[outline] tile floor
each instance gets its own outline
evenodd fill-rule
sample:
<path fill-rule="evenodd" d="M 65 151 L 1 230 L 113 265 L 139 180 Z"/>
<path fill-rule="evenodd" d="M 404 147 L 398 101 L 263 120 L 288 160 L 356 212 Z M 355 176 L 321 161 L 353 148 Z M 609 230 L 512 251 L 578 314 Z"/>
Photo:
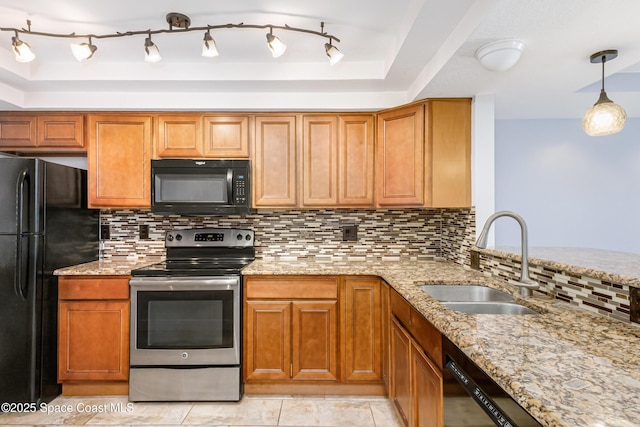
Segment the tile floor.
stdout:
<path fill-rule="evenodd" d="M 381 397 L 355 397 L 333 396 L 329 397 L 257 396 L 245 396 L 239 403 L 222 403 L 201 402 L 195 403 L 129 403 L 126 397 L 59 397 L 35 412 L 29 413 L 0 413 L 0 426 L 46 426 L 69 425 L 148 426 L 182 426 L 186 425 L 231 426 L 267 426 L 366 427 L 400 427 L 392 406 L 388 399 Z"/>

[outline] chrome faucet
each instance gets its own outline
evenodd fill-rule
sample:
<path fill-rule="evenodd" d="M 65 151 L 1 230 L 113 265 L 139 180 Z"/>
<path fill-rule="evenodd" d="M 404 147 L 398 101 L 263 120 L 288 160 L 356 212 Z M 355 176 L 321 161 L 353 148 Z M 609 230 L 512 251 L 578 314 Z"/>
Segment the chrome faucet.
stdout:
<path fill-rule="evenodd" d="M 523 218 L 519 215 L 510 211 L 499 211 L 490 216 L 487 220 L 476 242 L 476 246 L 479 248 L 486 248 L 487 244 L 489 229 L 495 220 L 500 217 L 510 217 L 516 220 L 520 226 L 521 230 L 521 252 L 522 256 L 520 281 L 514 285 L 519 286 L 519 293 L 521 297 L 530 297 L 533 289 L 537 289 L 539 286 L 537 283 L 530 279 L 528 263 L 528 246 L 527 227 Z"/>

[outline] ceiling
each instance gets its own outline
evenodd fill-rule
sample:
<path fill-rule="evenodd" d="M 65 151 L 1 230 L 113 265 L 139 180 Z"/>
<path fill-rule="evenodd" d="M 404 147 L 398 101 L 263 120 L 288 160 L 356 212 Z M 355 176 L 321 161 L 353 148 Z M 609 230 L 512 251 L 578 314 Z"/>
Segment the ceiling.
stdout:
<path fill-rule="evenodd" d="M 164 16 L 171 11 L 189 15 L 192 27 L 232 23 L 285 25 L 319 31 L 321 22 L 325 22 L 325 31 L 341 40 L 335 44 L 345 55 L 342 61 L 331 67 L 324 52 L 325 38 L 313 34 L 273 30 L 289 48 L 283 56 L 273 59 L 266 47 L 265 30 L 231 28 L 211 31 L 221 55 L 215 58 L 200 57 L 202 31 L 152 36 L 162 55 L 162 62 L 148 63 L 143 60 L 144 35 L 92 41 L 99 48 L 92 59 L 79 62 L 72 56 L 68 39 L 21 35 L 37 55 L 31 63 L 17 63 L 10 49 L 12 32 L 0 32 L 0 109 L 135 110 L 377 110 L 428 97 L 470 97 L 486 95 L 495 97 L 496 118 L 579 118 L 596 101 L 600 87 L 601 65 L 589 63 L 590 54 L 605 49 L 619 49 L 619 58 L 606 63 L 606 88 L 610 98 L 625 107 L 629 116 L 640 118 L 640 32 L 638 28 L 639 0 L 348 0 L 325 0 L 318 2 L 294 0 L 239 0 L 231 2 L 204 0 L 177 1 L 165 0 L 55 0 L 0 0 L 0 28 L 22 28 L 30 18 L 32 31 L 59 33 L 94 34 L 169 28 Z M 485 43 L 510 38 L 522 40 L 526 46 L 519 64 L 502 73 L 484 70 L 473 55 Z"/>

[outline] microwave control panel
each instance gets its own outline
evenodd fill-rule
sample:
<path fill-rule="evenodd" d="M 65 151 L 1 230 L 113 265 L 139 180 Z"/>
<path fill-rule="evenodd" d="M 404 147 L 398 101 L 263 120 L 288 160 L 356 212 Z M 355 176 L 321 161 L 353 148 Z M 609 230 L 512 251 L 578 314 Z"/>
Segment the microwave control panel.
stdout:
<path fill-rule="evenodd" d="M 247 184 L 247 177 L 245 173 L 240 173 L 238 174 L 234 174 L 233 184 L 234 188 L 233 199 L 234 197 L 234 204 L 238 205 L 242 205 L 247 203 L 247 191 L 248 193 Z"/>

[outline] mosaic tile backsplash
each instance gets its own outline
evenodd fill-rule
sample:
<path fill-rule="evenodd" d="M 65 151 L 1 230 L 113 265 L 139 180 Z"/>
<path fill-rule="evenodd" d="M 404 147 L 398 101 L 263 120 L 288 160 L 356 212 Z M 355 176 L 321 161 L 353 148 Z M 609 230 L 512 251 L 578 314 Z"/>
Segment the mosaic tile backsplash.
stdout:
<path fill-rule="evenodd" d="M 166 231 L 182 228 L 223 227 L 253 229 L 255 233 L 256 257 L 261 258 L 307 258 L 363 260 L 377 259 L 384 260 L 400 260 L 445 258 L 464 264 L 474 237 L 475 211 L 468 209 L 400 209 L 378 210 L 348 209 L 292 210 L 259 211 L 247 216 L 219 216 L 205 217 L 170 215 L 166 216 L 152 214 L 149 210 L 102 210 L 101 223 L 110 227 L 110 238 L 101 242 L 101 258 L 132 258 L 164 256 L 164 238 Z M 342 241 L 342 226 L 357 225 L 357 241 L 349 242 Z M 139 239 L 139 228 L 140 224 L 149 225 L 149 239 Z"/>

